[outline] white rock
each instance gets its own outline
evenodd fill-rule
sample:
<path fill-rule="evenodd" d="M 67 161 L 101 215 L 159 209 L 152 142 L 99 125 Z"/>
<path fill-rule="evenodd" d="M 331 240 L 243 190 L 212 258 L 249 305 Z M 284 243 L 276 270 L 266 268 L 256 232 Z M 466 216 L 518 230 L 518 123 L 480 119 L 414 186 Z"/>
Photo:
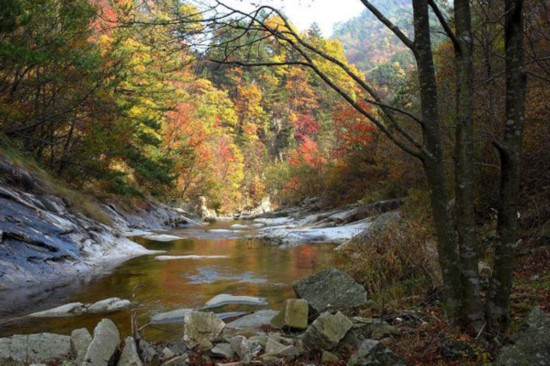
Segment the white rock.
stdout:
<path fill-rule="evenodd" d="M 71 303 L 63 305 L 47 310 L 39 312 L 34 313 L 29 315 L 31 317 L 64 317 L 76 315 L 80 315 L 86 311 L 86 307 L 83 303 L 75 302 L 76 303 Z"/>
<path fill-rule="evenodd" d="M 265 298 L 258 297 L 244 296 L 236 296 L 228 294 L 219 294 L 211 299 L 205 304 L 204 308 L 212 308 L 230 304 L 253 305 L 262 306 L 268 304 Z"/>

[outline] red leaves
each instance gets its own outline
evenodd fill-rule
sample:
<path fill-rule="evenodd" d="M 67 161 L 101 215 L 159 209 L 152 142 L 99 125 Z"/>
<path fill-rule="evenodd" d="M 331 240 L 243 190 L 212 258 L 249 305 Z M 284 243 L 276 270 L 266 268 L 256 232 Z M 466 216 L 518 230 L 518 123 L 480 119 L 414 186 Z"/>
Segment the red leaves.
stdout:
<path fill-rule="evenodd" d="M 335 125 L 335 132 L 337 144 L 336 149 L 336 155 L 342 157 L 355 151 L 359 151 L 369 147 L 374 139 L 374 132 L 376 129 L 365 117 L 359 114 L 353 107 L 346 103 L 338 106 L 333 114 Z M 362 108 L 370 111 L 370 106 L 365 103 L 360 103 Z"/>

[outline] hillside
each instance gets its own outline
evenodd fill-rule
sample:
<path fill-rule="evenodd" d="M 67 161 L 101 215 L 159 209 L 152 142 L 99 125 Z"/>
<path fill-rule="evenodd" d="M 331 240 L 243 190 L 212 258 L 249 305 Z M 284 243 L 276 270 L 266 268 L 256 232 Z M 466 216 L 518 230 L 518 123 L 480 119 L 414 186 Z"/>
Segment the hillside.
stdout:
<path fill-rule="evenodd" d="M 359 16 L 336 26 L 334 31 L 333 38 L 338 39 L 343 45 L 348 61 L 358 67 L 361 71 L 375 75 L 379 74 L 377 78 L 382 78 L 384 65 L 390 65 L 395 68 L 406 70 L 411 68 L 412 57 L 404 45 L 366 8 Z M 413 33 L 411 18 L 412 18 L 412 10 L 409 1 L 401 0 L 386 1 L 376 0 L 372 3 L 389 19 L 409 35 Z"/>

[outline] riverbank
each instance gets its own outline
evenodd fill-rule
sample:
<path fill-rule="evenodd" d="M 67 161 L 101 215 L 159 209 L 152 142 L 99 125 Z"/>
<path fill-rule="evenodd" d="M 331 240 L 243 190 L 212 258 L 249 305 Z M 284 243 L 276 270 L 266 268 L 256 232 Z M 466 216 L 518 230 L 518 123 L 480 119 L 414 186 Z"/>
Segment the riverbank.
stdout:
<path fill-rule="evenodd" d="M 2 180 L 0 184 L 0 290 L 52 283 L 59 284 L 63 279 L 70 280 L 106 266 L 113 266 L 129 258 L 152 253 L 128 238 L 143 231 L 172 229 L 184 225 L 199 225 L 198 221 L 189 218 L 190 214 L 154 201 L 144 201 L 141 208 L 124 209 L 114 203 L 94 201 L 81 202 L 90 198 L 82 196 L 57 196 L 47 189 L 47 183 L 31 173 L 13 165 L 2 162 Z M 78 208 L 84 204 L 88 205 L 87 215 Z"/>

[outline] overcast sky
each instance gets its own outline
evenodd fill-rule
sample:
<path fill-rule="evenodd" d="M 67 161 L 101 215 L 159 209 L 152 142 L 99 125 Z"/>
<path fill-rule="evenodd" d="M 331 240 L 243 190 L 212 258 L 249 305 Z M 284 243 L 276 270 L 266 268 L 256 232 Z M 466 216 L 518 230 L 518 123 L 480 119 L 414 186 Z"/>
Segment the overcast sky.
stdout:
<path fill-rule="evenodd" d="M 279 9 L 283 10 L 293 24 L 300 30 L 307 30 L 313 22 L 317 22 L 322 30 L 325 37 L 329 37 L 332 33 L 333 27 L 336 23 L 345 21 L 349 19 L 360 15 L 364 7 L 360 0 L 224 0 L 227 4 L 243 10 L 250 10 L 254 8 L 259 4 L 264 5 L 269 5 Z"/>

